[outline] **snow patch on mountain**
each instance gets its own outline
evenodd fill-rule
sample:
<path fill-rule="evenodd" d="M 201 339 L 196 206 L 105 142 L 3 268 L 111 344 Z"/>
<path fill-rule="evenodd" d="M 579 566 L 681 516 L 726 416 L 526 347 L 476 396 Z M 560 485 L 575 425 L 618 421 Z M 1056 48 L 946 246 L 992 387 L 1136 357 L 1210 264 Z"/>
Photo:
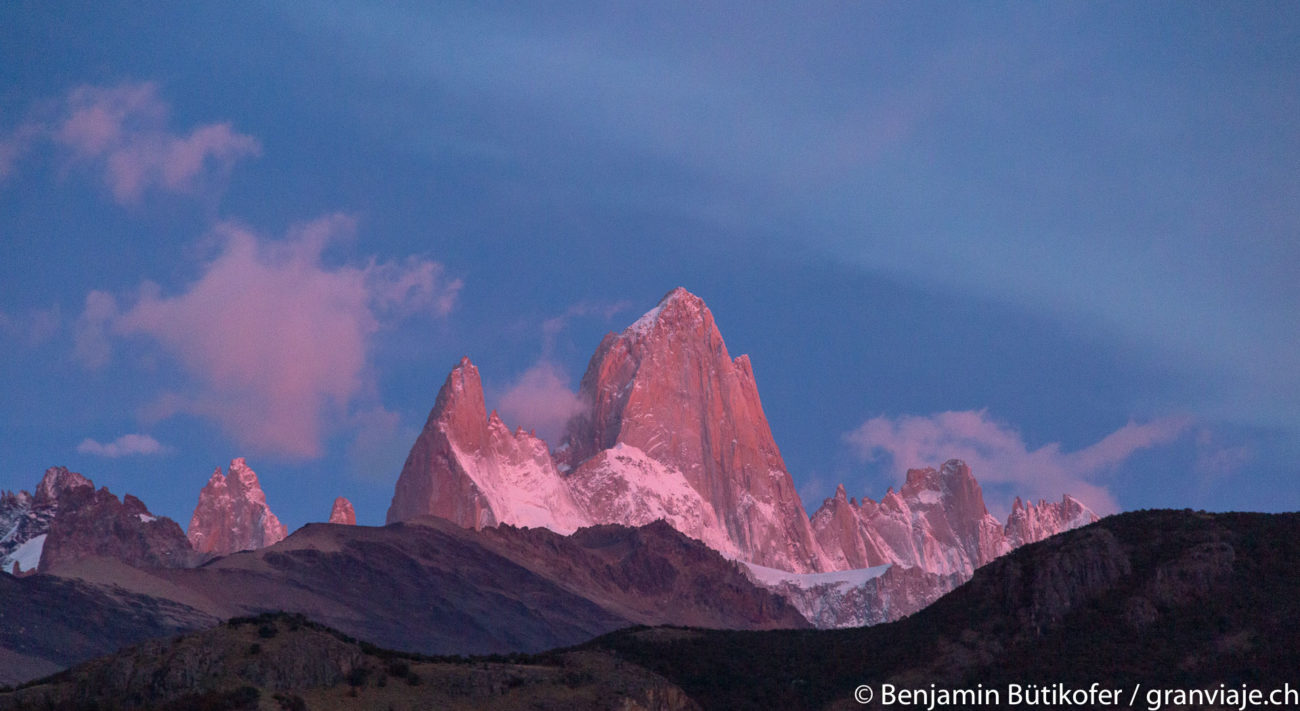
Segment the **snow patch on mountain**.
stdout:
<path fill-rule="evenodd" d="M 863 569 L 841 570 L 818 573 L 800 574 L 767 567 L 744 561 L 740 561 L 748 571 L 751 579 L 760 584 L 769 587 L 774 587 L 788 584 L 798 588 L 809 590 L 825 586 L 837 586 L 843 588 L 860 587 L 868 581 L 882 576 L 892 565 L 888 564 Z"/>
<path fill-rule="evenodd" d="M 21 571 L 35 571 L 39 565 L 48 534 L 43 533 L 22 543 L 8 556 L 4 560 L 2 564 L 8 573 L 13 571 L 13 567 L 16 563 Z"/>
<path fill-rule="evenodd" d="M 734 556 L 739 552 L 720 527 L 712 509 L 689 483 L 681 471 L 649 456 L 639 448 L 620 443 L 584 462 L 567 480 L 574 497 L 593 524 L 615 523 L 632 526 L 640 526 L 662 519 L 684 534 L 701 541 L 725 555 Z"/>

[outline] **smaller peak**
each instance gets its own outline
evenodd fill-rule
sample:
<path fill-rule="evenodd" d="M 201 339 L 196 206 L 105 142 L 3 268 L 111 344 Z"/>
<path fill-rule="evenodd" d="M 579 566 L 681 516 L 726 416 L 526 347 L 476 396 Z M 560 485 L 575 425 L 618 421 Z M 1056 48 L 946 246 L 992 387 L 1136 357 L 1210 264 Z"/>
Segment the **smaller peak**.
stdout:
<path fill-rule="evenodd" d="M 682 286 L 677 286 L 664 295 L 659 302 L 661 305 L 680 300 L 691 300 L 697 302 L 702 301 L 699 297 L 695 295 Z"/>
<path fill-rule="evenodd" d="M 970 467 L 963 460 L 957 459 L 949 459 L 941 466 L 941 473 L 946 477 L 954 477 L 969 478 L 972 476 Z"/>
<path fill-rule="evenodd" d="M 122 499 L 122 503 L 125 510 L 130 514 L 145 515 L 149 515 L 148 509 L 140 499 L 132 494 L 126 493 Z"/>
<path fill-rule="evenodd" d="M 844 486 L 841 482 L 837 487 L 834 497 L 837 500 L 843 501 L 847 500 L 847 494 Z"/>
<path fill-rule="evenodd" d="M 1020 496 L 1015 496 L 1012 507 L 1012 512 L 1019 511 L 1023 511 L 1025 507 L 1023 502 Z"/>
<path fill-rule="evenodd" d="M 53 501 L 58 499 L 61 494 L 70 490 L 84 487 L 93 489 L 93 483 L 79 473 L 69 471 L 66 467 L 56 466 L 47 469 L 36 490 L 35 498 L 42 501 Z"/>
<path fill-rule="evenodd" d="M 356 519 L 354 507 L 348 499 L 340 496 L 336 498 L 333 504 L 329 519 L 329 523 L 335 524 L 352 525 L 356 525 Z"/>
<path fill-rule="evenodd" d="M 927 467 L 922 468 L 911 468 L 906 471 L 905 487 L 911 489 L 921 487 L 926 487 L 937 473 L 933 468 Z"/>
<path fill-rule="evenodd" d="M 672 313 L 679 313 L 684 312 L 697 314 L 706 313 L 707 309 L 702 299 L 680 286 L 671 290 L 660 299 L 656 306 L 646 313 L 624 331 L 624 335 L 631 335 L 642 336 L 648 333 L 659 323 L 660 317 L 665 311 Z"/>
<path fill-rule="evenodd" d="M 733 358 L 733 364 L 743 374 L 752 380 L 753 378 L 753 368 L 749 357 L 746 353 Z"/>
<path fill-rule="evenodd" d="M 232 460 L 229 469 L 228 483 L 234 484 L 235 490 L 254 491 L 261 491 L 260 483 L 257 475 L 252 468 L 247 465 L 243 456 Z"/>
<path fill-rule="evenodd" d="M 209 480 L 209 484 L 223 484 L 226 479 L 221 466 L 216 466 Z"/>

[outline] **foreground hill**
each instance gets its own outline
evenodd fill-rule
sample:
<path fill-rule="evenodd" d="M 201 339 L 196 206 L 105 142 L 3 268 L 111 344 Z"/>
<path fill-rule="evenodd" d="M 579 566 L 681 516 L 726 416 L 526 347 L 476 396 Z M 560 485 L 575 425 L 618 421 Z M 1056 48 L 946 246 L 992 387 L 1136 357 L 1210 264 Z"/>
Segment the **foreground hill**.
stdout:
<path fill-rule="evenodd" d="M 610 652 L 672 680 L 706 708 L 861 708 L 851 697 L 857 685 L 889 683 L 910 688 L 1004 688 L 1011 683 L 1087 685 L 1178 689 L 1252 686 L 1265 689 L 1293 684 L 1300 660 L 1300 514 L 1212 514 L 1170 511 L 1124 513 L 1019 549 L 979 569 L 970 581 L 915 615 L 894 623 L 852 630 L 766 632 L 667 630 L 622 631 L 595 641 L 585 648 Z"/>
<path fill-rule="evenodd" d="M 578 647 L 543 654 L 502 659 L 406 661 L 427 688 L 415 696 L 386 696 L 404 667 L 379 665 L 408 658 L 354 645 L 327 654 L 335 671 L 314 671 L 321 653 L 310 652 L 296 671 L 280 677 L 251 660 L 252 627 L 232 643 L 156 642 L 125 651 L 0 698 L 0 708 L 44 708 L 45 699 L 113 708 L 111 702 L 132 698 L 156 707 L 180 694 L 224 694 L 212 708 L 241 708 L 238 703 L 279 694 L 303 697 L 306 708 L 392 708 L 469 708 L 788 709 L 861 708 L 851 697 L 857 685 L 890 683 L 907 688 L 1005 688 L 1007 684 L 1063 684 L 1077 689 L 1098 682 L 1109 688 L 1179 689 L 1247 686 L 1267 690 L 1292 682 L 1299 665 L 1300 514 L 1218 514 L 1154 511 L 1125 514 L 1021 548 L 979 569 L 970 581 L 925 610 L 899 622 L 852 630 L 721 631 L 671 627 L 624 629 Z M 161 680 L 162 687 L 137 693 L 126 678 Z M 179 650 L 205 647 L 224 649 L 208 656 Z M 144 669 L 148 674 L 127 675 L 123 669 Z M 177 690 L 162 682 L 184 679 Z"/>
<path fill-rule="evenodd" d="M 443 660 L 382 650 L 295 615 L 276 614 L 231 620 L 223 625 L 179 638 L 147 641 L 12 693 L 0 693 L 0 709 L 163 709 L 179 711 L 234 709 L 373 709 L 384 711 L 433 708 L 460 711 L 487 708 L 568 711 L 616 709 L 655 711 L 687 711 L 700 708 L 669 681 L 605 653 L 576 651 L 554 654 L 543 660 Z"/>
<path fill-rule="evenodd" d="M 52 573 L 0 581 L 0 653 L 14 658 L 0 684 L 22 681 L 151 637 L 207 627 L 219 620 L 276 611 L 296 612 L 385 647 L 430 654 L 473 654 L 533 652 L 576 643 L 636 624 L 677 624 L 722 628 L 807 627 L 807 623 L 786 600 L 751 583 L 733 562 L 660 522 L 639 528 L 604 526 L 581 529 L 568 538 L 544 529 L 499 528 L 473 532 L 440 519 L 425 518 L 381 528 L 312 523 L 275 545 L 220 558 L 194 569 L 135 568 L 115 559 L 87 557 L 52 568 Z"/>

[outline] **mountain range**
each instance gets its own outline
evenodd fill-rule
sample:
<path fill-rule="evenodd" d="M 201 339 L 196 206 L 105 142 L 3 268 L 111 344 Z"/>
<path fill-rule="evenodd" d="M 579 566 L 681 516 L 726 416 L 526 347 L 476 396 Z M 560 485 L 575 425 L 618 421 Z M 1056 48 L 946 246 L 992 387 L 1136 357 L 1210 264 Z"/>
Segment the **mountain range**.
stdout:
<path fill-rule="evenodd" d="M 842 486 L 809 517 L 764 416 L 752 364 L 747 356 L 731 357 L 710 310 L 700 298 L 679 287 L 622 332 L 607 334 L 590 360 L 577 394 L 584 408 L 570 420 L 562 441 L 553 453 L 535 434 L 509 427 L 486 405 L 479 371 L 464 357 L 446 378 L 428 418 L 401 471 L 386 519 L 390 523 L 421 515 L 436 515 L 468 528 L 481 529 L 504 523 L 546 527 L 564 534 L 591 524 L 643 525 L 659 519 L 745 566 L 752 580 L 786 595 L 817 626 L 834 627 L 889 621 L 918 610 L 969 577 L 975 569 L 1014 548 L 1098 520 L 1086 506 L 1066 493 L 1061 501 L 1024 505 L 1018 498 L 1005 525 L 989 515 L 980 486 L 965 463 L 952 459 L 937 469 L 911 469 L 900 492 L 890 489 L 880 501 L 848 499 Z"/>
<path fill-rule="evenodd" d="M 1067 494 L 1058 502 L 1014 503 L 1005 524 L 990 515 L 971 469 L 958 460 L 907 472 L 904 484 L 879 499 L 848 497 L 843 485 L 809 517 L 769 428 L 749 357 L 730 355 L 709 309 L 700 298 L 678 287 L 629 327 L 602 339 L 578 387 L 582 406 L 555 449 L 487 409 L 478 369 L 466 357 L 452 368 L 398 477 L 385 528 L 358 526 L 351 504 L 340 496 L 329 513 L 330 524 L 311 524 L 290 535 L 271 510 L 257 476 L 242 457 L 215 471 L 201 491 L 187 533 L 128 494 L 122 499 L 59 466 L 47 471 L 35 493 L 0 494 L 0 562 L 16 579 L 0 590 L 7 599 L 41 596 L 53 577 L 73 582 L 86 607 L 120 619 L 122 632 L 95 644 L 47 644 L 41 636 L 68 613 L 29 601 L 0 615 L 22 616 L 0 639 L 16 670 L 65 666 L 133 638 L 209 626 L 218 619 L 283 610 L 299 613 L 349 634 L 396 649 L 427 653 L 531 652 L 576 642 L 632 624 L 670 624 L 749 629 L 855 626 L 888 622 L 917 612 L 1013 549 L 1098 520 L 1085 505 Z"/>
<path fill-rule="evenodd" d="M 539 654 L 467 658 L 415 655 L 383 649 L 291 614 L 238 618 L 198 633 L 143 642 L 11 693 L 0 693 L 0 709 L 77 708 L 256 708 L 259 702 L 282 708 L 445 709 L 652 709 L 663 711 L 706 709 L 816 709 L 885 708 L 878 693 L 885 683 L 900 689 L 995 689 L 1003 696 L 979 708 L 1023 708 L 1005 695 L 1009 686 L 1118 690 L 1137 707 L 1151 708 L 1151 694 L 1174 690 L 1283 690 L 1300 664 L 1295 641 L 1300 602 L 1293 593 L 1300 582 L 1300 514 L 1210 514 L 1188 511 L 1143 511 L 1122 514 L 1018 549 L 976 570 L 971 580 L 926 609 L 897 622 L 853 629 L 744 631 L 675 627 L 631 627 L 578 645 Z M 1239 703 L 1165 703 L 1160 708 L 1240 708 Z M 853 695 L 864 684 L 877 694 L 862 705 Z M 1296 687 L 1278 705 L 1295 706 Z"/>

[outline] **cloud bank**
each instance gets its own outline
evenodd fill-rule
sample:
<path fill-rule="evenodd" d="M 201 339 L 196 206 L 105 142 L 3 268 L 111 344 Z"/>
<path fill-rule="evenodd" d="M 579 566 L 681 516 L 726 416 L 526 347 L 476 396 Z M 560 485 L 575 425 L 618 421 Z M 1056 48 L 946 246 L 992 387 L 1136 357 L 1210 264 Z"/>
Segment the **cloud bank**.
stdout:
<path fill-rule="evenodd" d="M 887 455 L 895 469 L 935 466 L 951 458 L 966 460 L 981 483 L 1010 485 L 1016 494 L 1029 499 L 1056 499 L 1069 492 L 1103 515 L 1121 510 L 1116 500 L 1098 479 L 1139 450 L 1173 442 L 1193 424 L 1189 417 L 1168 417 L 1141 424 L 1131 422 L 1088 447 L 1072 452 L 1063 452 L 1057 442 L 1031 450 L 1019 432 L 990 418 L 985 411 L 950 411 L 928 416 L 875 417 L 845 436 L 863 460 L 874 460 Z"/>
<path fill-rule="evenodd" d="M 166 296 L 156 284 L 145 282 L 131 307 L 119 310 L 113 295 L 91 292 L 77 330 L 77 351 L 88 365 L 106 363 L 110 344 L 127 337 L 141 337 L 160 346 L 191 377 L 192 387 L 159 397 L 148 410 L 154 418 L 186 413 L 215 419 L 240 445 L 258 451 L 308 458 L 320 455 L 323 433 L 346 418 L 349 407 L 374 380 L 370 354 L 373 337 L 385 325 L 414 314 L 443 317 L 452 309 L 462 282 L 444 277 L 441 264 L 418 256 L 399 262 L 369 260 L 361 265 L 330 266 L 322 259 L 325 248 L 353 234 L 354 219 L 337 213 L 291 229 L 285 240 L 268 240 L 241 226 L 228 223 L 216 228 L 220 254 L 203 266 L 200 276 L 178 293 Z"/>

